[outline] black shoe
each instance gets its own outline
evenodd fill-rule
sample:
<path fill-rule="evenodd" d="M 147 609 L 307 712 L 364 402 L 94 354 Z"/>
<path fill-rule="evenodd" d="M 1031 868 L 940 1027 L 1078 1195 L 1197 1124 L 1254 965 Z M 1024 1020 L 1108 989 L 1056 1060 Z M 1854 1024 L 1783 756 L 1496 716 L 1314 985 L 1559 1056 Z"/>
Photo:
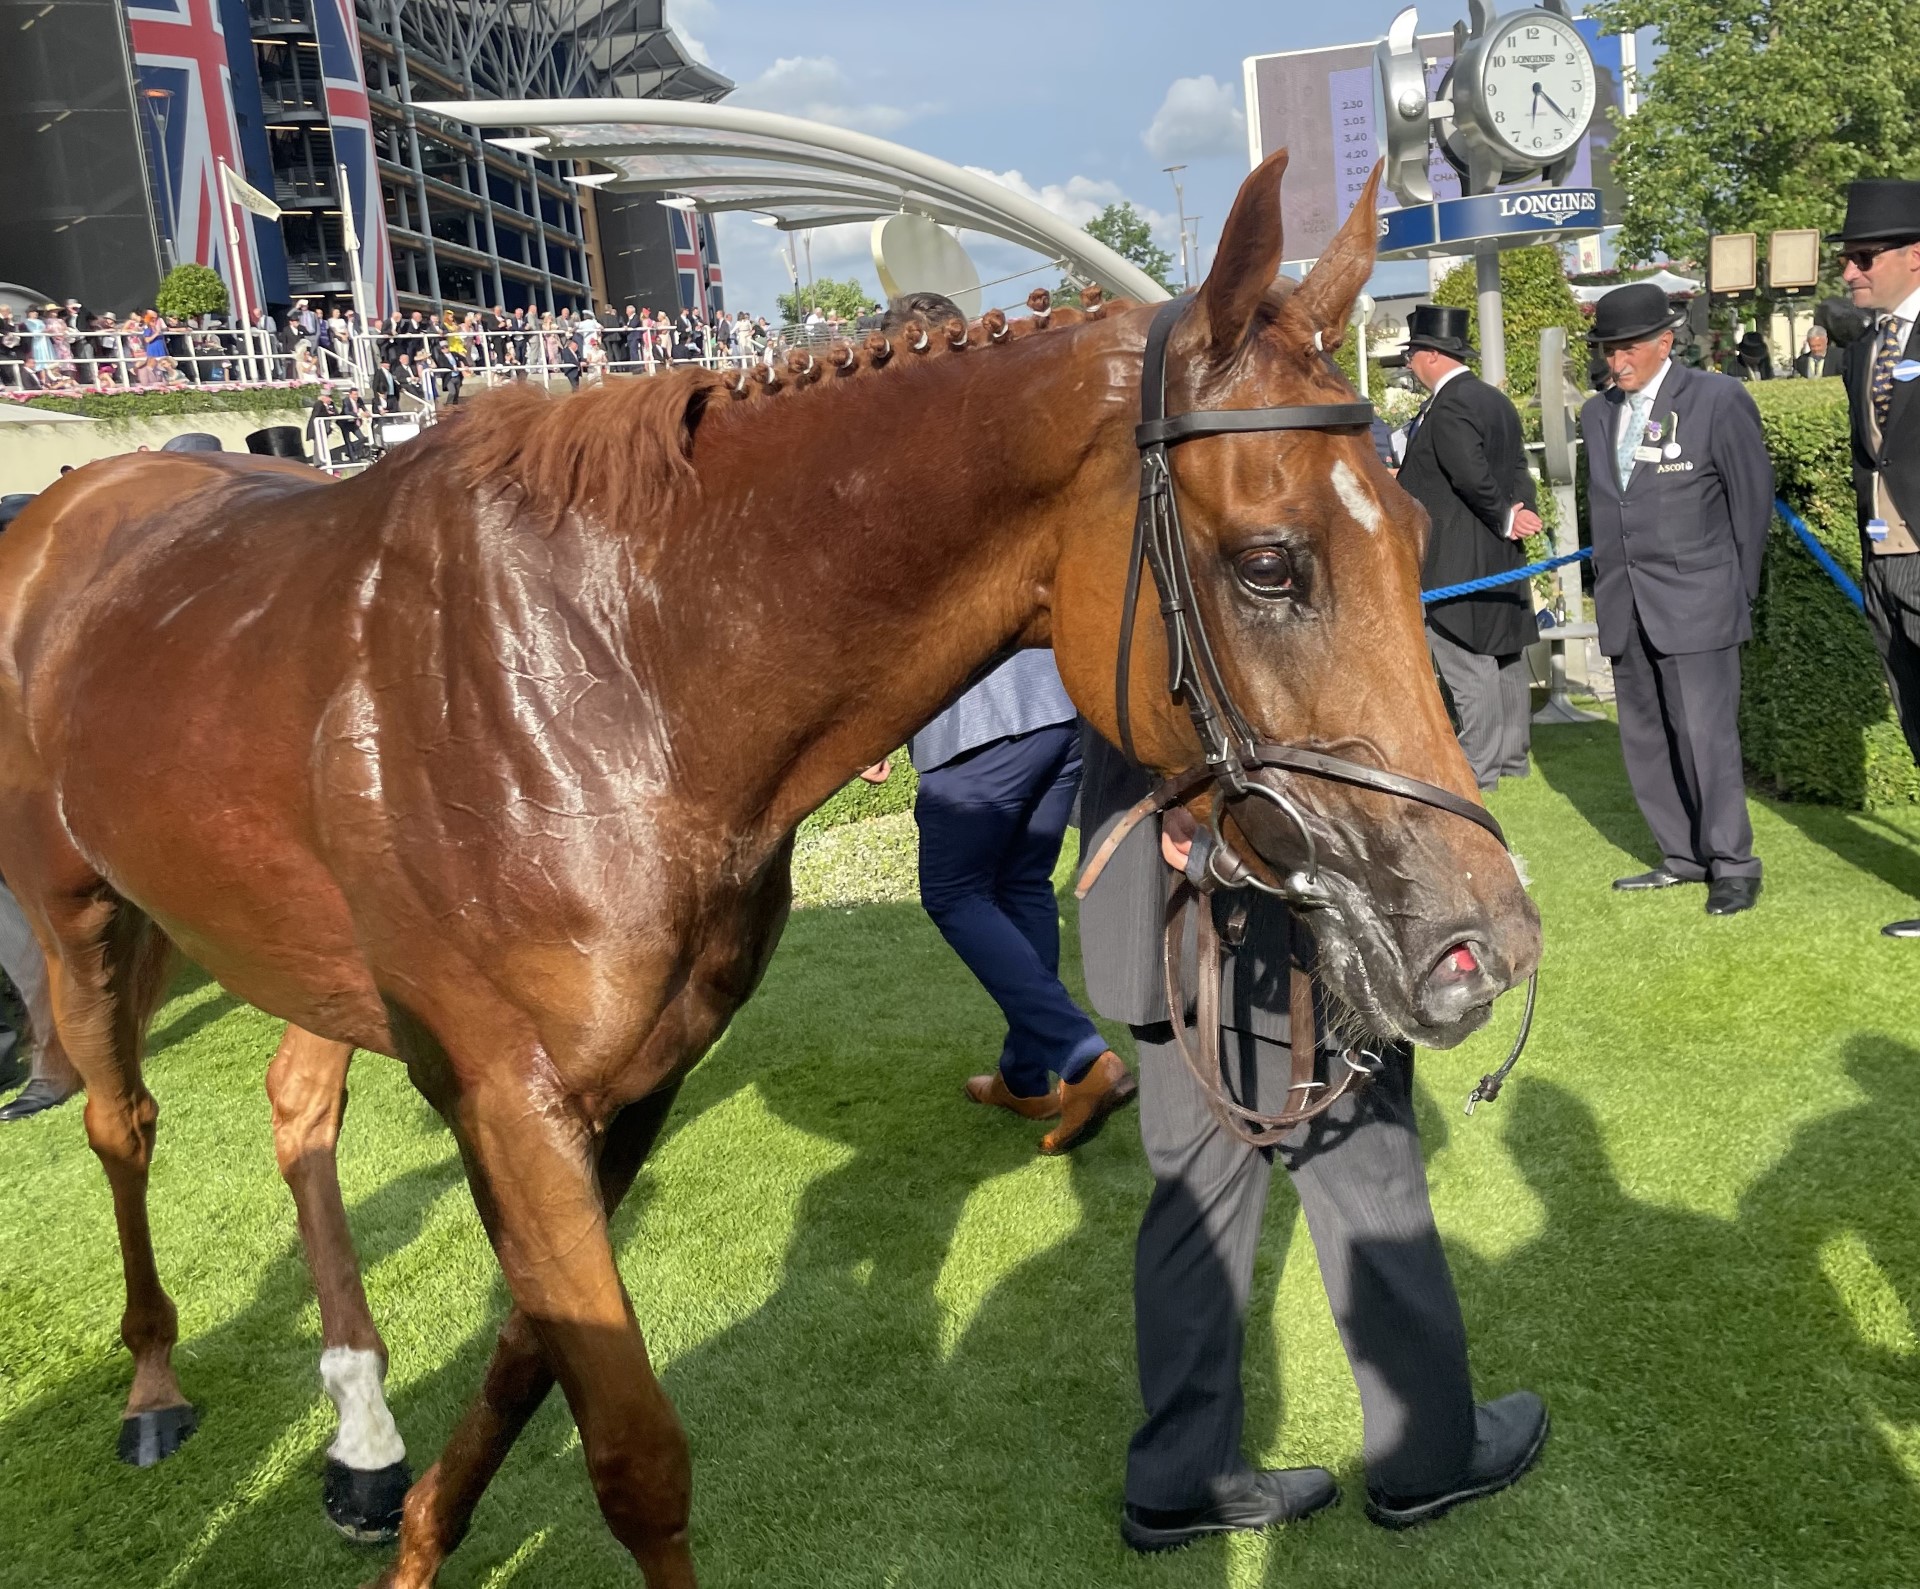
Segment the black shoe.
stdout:
<path fill-rule="evenodd" d="M 1512 1485 L 1535 1465 L 1547 1440 L 1549 1425 L 1548 1414 L 1539 1396 L 1523 1389 L 1476 1408 L 1476 1435 L 1474 1451 L 1466 1473 L 1455 1486 L 1428 1497 L 1412 1498 L 1391 1496 L 1369 1489 L 1365 1515 L 1376 1524 L 1391 1529 L 1406 1529 L 1434 1521 L 1459 1505 L 1495 1493 Z"/>
<path fill-rule="evenodd" d="M 1683 878 L 1662 866 L 1647 872 L 1614 880 L 1612 886 L 1613 890 L 1626 892 L 1655 890 L 1676 886 L 1695 880 Z"/>
<path fill-rule="evenodd" d="M 1891 922 L 1881 929 L 1882 935 L 1897 939 L 1920 938 L 1920 919 L 1910 919 Z"/>
<path fill-rule="evenodd" d="M 1761 891 L 1761 878 L 1757 877 L 1733 877 L 1717 879 L 1711 883 L 1705 909 L 1708 914 L 1719 916 L 1731 915 L 1753 908 Z"/>
<path fill-rule="evenodd" d="M 1121 1528 L 1124 1540 L 1135 1552 L 1150 1553 L 1177 1549 L 1209 1535 L 1258 1530 L 1305 1518 L 1337 1502 L 1340 1493 L 1332 1474 L 1321 1467 L 1251 1471 L 1230 1482 L 1213 1502 L 1190 1510 L 1164 1511 L 1125 1505 Z"/>
<path fill-rule="evenodd" d="M 74 1096 L 73 1092 L 60 1090 L 56 1084 L 41 1078 L 35 1078 L 10 1102 L 0 1109 L 0 1123 L 27 1118 L 58 1106 Z"/>

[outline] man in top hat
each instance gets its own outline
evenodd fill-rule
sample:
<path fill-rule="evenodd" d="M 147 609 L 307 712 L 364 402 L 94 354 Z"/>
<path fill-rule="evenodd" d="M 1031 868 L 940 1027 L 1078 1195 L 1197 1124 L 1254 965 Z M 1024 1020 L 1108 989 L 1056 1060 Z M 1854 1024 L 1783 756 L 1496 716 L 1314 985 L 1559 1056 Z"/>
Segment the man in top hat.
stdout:
<path fill-rule="evenodd" d="M 1589 339 L 1603 351 L 1616 387 L 1587 401 L 1581 419 L 1589 470 L 1596 615 L 1602 651 L 1612 660 L 1623 756 L 1636 800 L 1662 852 L 1659 866 L 1613 884 L 1618 890 L 1639 891 L 1706 881 L 1708 914 L 1727 916 L 1756 903 L 1762 882 L 1746 806 L 1737 723 L 1741 644 L 1751 636 L 1750 616 L 1772 513 L 1773 477 L 1757 410 L 1741 382 L 1672 359 L 1676 313 L 1658 285 L 1636 282 L 1601 297 Z"/>
<path fill-rule="evenodd" d="M 1874 331 L 1847 346 L 1843 367 L 1850 404 L 1854 483 L 1862 535 L 1863 591 L 1866 612 L 1908 745 L 1920 759 L 1920 555 L 1920 419 L 1920 224 L 1920 180 L 1868 180 L 1851 184 L 1844 227 L 1828 239 L 1841 243 L 1845 279 L 1854 306 L 1873 315 Z M 1920 920 L 1902 920 L 1882 928 L 1889 937 L 1920 938 Z"/>
<path fill-rule="evenodd" d="M 1468 370 L 1467 311 L 1425 304 L 1413 309 L 1405 363 L 1431 395 L 1409 427 L 1398 482 L 1425 507 L 1432 522 L 1421 583 L 1427 590 L 1512 571 L 1525 564 L 1520 541 L 1540 528 L 1519 418 L 1509 398 Z M 1427 610 L 1427 630 L 1432 656 L 1454 702 L 1460 743 L 1482 791 L 1492 789 L 1501 777 L 1527 775 L 1531 713 L 1524 649 L 1539 636 L 1524 581 L 1433 604 Z"/>

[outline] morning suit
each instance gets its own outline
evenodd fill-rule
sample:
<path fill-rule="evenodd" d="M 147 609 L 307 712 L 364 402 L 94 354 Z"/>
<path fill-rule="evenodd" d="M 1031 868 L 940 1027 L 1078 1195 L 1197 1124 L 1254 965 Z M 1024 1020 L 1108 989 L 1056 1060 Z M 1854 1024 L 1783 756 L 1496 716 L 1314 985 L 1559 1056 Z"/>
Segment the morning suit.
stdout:
<path fill-rule="evenodd" d="M 1515 504 L 1537 505 L 1517 412 L 1503 393 L 1462 368 L 1443 379 L 1411 427 L 1398 481 L 1428 512 L 1431 525 L 1422 577 L 1423 589 L 1433 589 L 1521 568 L 1525 550 L 1507 535 Z M 1527 775 L 1531 706 L 1523 651 L 1539 637 L 1526 584 L 1519 582 L 1428 606 L 1426 617 L 1430 649 L 1455 707 L 1459 740 L 1482 790 L 1491 789 L 1500 777 Z"/>
<path fill-rule="evenodd" d="M 1025 650 L 997 665 L 912 738 L 910 749 L 919 778 L 915 815 L 919 833 L 919 877 L 922 905 L 941 933 L 999 1006 L 1008 1024 L 998 1067 L 1009 1091 L 1022 1098 L 1044 1095 L 1052 1075 L 1078 1082 L 1108 1044 L 1059 981 L 1059 914 L 1052 878 L 1079 785 L 1080 753 L 1076 711 L 1063 688 L 1050 650 Z"/>
<path fill-rule="evenodd" d="M 1761 876 L 1746 807 L 1739 739 L 1740 647 L 1751 635 L 1750 615 L 1773 509 L 1773 477 L 1757 410 L 1740 382 L 1669 360 L 1642 405 L 1637 432 L 1629 395 L 1616 389 L 1589 399 L 1581 414 L 1588 468 L 1595 607 L 1601 649 L 1612 660 L 1622 751 L 1633 793 L 1671 872 L 1685 880 Z M 1622 487 L 1619 470 L 1624 451 L 1628 479 Z"/>
<path fill-rule="evenodd" d="M 1920 535 L 1920 389 L 1920 381 L 1905 368 L 1920 362 L 1920 293 L 1893 312 L 1900 320 L 1894 338 L 1884 427 L 1880 424 L 1872 392 L 1875 365 L 1885 350 L 1884 316 L 1871 335 L 1859 338 L 1846 349 L 1844 373 L 1850 405 L 1853 473 L 1862 541 L 1863 595 L 1869 624 L 1882 659 L 1901 725 L 1914 756 L 1920 761 L 1920 556 L 1913 550 Z M 1886 538 L 1876 543 L 1866 534 L 1869 520 L 1884 520 L 1889 528 Z"/>
<path fill-rule="evenodd" d="M 1135 1507 L 1177 1511 L 1207 1502 L 1224 1482 L 1249 1469 L 1241 1445 L 1244 1410 L 1241 1368 L 1247 1306 L 1275 1151 L 1250 1147 L 1219 1124 L 1173 1045 L 1161 970 L 1163 913 L 1176 879 L 1159 854 L 1159 822 L 1148 820 L 1123 841 L 1081 907 L 1081 946 L 1090 1001 L 1101 1014 L 1130 1023 L 1137 1043 L 1141 1135 L 1155 1183 L 1135 1247 L 1136 1343 L 1144 1419 L 1129 1443 L 1124 1498 Z M 1474 1447 L 1475 1418 L 1463 1322 L 1433 1218 L 1413 1111 L 1411 1049 L 1389 1049 L 1382 1076 L 1294 1132 L 1278 1152 L 1303 1206 L 1336 1324 L 1360 1391 L 1368 1482 L 1389 1493 L 1421 1496 L 1446 1488 L 1466 1469 Z M 1290 966 L 1285 906 L 1257 894 L 1222 989 L 1223 1068 L 1238 1100 L 1269 1112 L 1283 1107 L 1291 1075 L 1288 1004 Z M 1091 854 L 1151 779 L 1089 730 L 1083 734 L 1082 854 Z M 1204 864 L 1205 833 L 1199 835 L 1192 870 Z"/>

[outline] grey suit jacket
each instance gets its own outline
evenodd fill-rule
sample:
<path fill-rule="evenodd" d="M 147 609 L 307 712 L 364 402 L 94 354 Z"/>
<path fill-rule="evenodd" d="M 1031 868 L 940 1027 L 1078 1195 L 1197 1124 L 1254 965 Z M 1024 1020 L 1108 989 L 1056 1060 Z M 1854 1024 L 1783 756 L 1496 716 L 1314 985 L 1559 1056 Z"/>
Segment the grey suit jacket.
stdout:
<path fill-rule="evenodd" d="M 1761 563 L 1773 512 L 1774 480 L 1757 409 L 1742 383 L 1712 372 L 1695 370 L 1675 361 L 1664 377 L 1649 419 L 1662 427 L 1658 448 L 1678 447 L 1678 455 L 1635 464 L 1624 493 L 1617 480 L 1615 444 L 1625 396 L 1616 390 L 1591 398 L 1582 409 L 1582 428 L 1588 462 L 1596 615 L 1602 652 L 1613 658 L 1625 653 L 1637 617 L 1656 650 L 1674 655 L 1724 649 L 1751 638 L 1750 605 L 1758 591 Z"/>
<path fill-rule="evenodd" d="M 1121 845 L 1080 907 L 1080 943 L 1089 1001 L 1100 1015 L 1136 1026 L 1169 1020 L 1164 990 L 1163 941 L 1164 914 L 1178 877 L 1159 854 L 1160 823 L 1155 819 L 1141 822 Z M 1228 963 L 1221 987 L 1222 1025 L 1284 1042 L 1290 1034 L 1287 907 L 1268 896 L 1254 893 L 1245 938 Z M 1093 729 L 1083 728 L 1080 803 L 1083 864 L 1128 809 L 1154 786 L 1151 775 L 1125 758 Z M 1193 988 L 1194 945 L 1189 933 L 1183 987 Z M 1222 921 L 1231 903 L 1217 895 L 1211 904 Z"/>

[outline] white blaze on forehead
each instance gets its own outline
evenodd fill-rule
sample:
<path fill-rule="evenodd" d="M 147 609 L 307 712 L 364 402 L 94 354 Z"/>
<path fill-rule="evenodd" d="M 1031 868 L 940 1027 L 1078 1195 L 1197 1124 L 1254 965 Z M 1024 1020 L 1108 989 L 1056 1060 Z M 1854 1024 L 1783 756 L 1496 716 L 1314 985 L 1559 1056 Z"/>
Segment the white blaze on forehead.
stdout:
<path fill-rule="evenodd" d="M 348 1468 L 372 1472 L 404 1461 L 405 1445 L 384 1399 L 382 1386 L 385 1370 L 380 1355 L 375 1351 L 331 1346 L 323 1351 L 319 1366 L 323 1384 L 339 1415 L 339 1431 L 327 1454 Z"/>
<path fill-rule="evenodd" d="M 1370 533 L 1377 533 L 1384 522 L 1384 513 L 1379 503 L 1363 481 L 1346 461 L 1342 460 L 1336 463 L 1332 472 L 1332 483 L 1344 507 Z"/>

